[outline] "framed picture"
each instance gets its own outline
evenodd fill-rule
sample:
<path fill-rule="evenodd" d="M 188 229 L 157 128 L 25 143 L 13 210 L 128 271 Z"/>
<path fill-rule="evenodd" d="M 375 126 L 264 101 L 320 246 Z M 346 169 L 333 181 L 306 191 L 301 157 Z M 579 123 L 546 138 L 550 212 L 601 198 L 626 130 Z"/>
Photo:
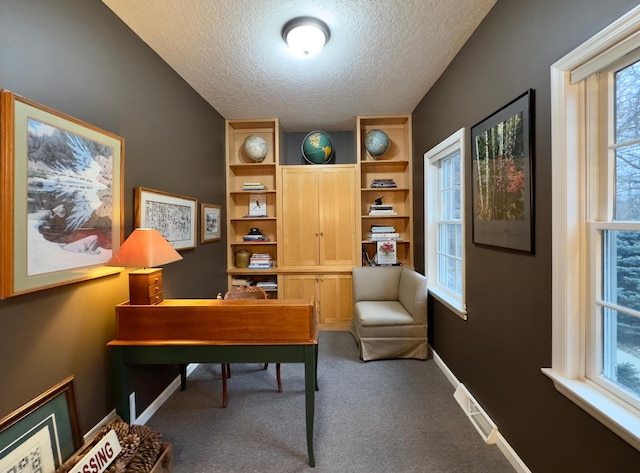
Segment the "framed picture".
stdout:
<path fill-rule="evenodd" d="M 74 388 L 74 377 L 70 376 L 35 399 L 0 420 L 0 472 L 33 472 L 52 473 L 77 451 L 82 447 L 83 441 L 78 422 Z"/>
<path fill-rule="evenodd" d="M 249 211 L 248 215 L 252 217 L 267 217 L 267 210 L 266 195 L 262 194 L 250 194 L 249 199 Z"/>
<path fill-rule="evenodd" d="M 529 90 L 476 125 L 471 129 L 472 145 L 472 153 L 473 243 L 500 247 L 532 253 L 534 249 L 533 234 L 533 199 L 532 192 L 534 100 L 534 90 Z"/>
<path fill-rule="evenodd" d="M 122 241 L 122 203 L 124 140 L 120 137 L 2 89 L 0 95 L 0 243 L 0 299 L 48 288 L 121 272 L 121 268 L 104 266 Z"/>
<path fill-rule="evenodd" d="M 217 205 L 201 203 L 201 244 L 217 241 L 221 240 L 221 207 Z"/>
<path fill-rule="evenodd" d="M 197 199 L 142 187 L 135 187 L 135 228 L 154 228 L 159 231 L 176 250 L 183 250 L 195 248 L 196 244 L 196 211 Z"/>

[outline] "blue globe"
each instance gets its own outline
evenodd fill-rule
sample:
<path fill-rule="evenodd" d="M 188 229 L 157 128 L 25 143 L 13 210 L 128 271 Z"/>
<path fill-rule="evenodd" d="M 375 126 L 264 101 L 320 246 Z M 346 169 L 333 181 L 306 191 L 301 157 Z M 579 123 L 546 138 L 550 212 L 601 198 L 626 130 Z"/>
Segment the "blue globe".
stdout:
<path fill-rule="evenodd" d="M 320 131 L 311 131 L 304 139 L 301 148 L 303 157 L 309 164 L 324 164 L 330 161 L 334 155 L 334 147 L 331 137 L 326 132 Z"/>
<path fill-rule="evenodd" d="M 377 129 L 375 129 L 368 132 L 365 137 L 364 143 L 366 149 L 370 156 L 374 159 L 380 158 L 386 154 L 390 147 L 390 141 L 386 133 Z"/>

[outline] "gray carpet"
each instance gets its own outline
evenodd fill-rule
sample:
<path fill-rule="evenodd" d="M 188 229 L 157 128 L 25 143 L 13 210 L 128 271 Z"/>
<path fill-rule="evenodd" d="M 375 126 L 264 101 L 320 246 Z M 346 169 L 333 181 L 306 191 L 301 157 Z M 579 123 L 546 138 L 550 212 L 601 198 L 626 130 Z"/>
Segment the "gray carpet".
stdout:
<path fill-rule="evenodd" d="M 200 365 L 189 378 L 186 391 L 174 393 L 146 425 L 162 432 L 164 440 L 172 443 L 174 448 L 173 473 L 247 473 L 251 472 L 380 473 L 400 472 L 497 473 L 514 471 L 495 445 L 486 445 L 452 397 L 454 389 L 433 361 L 397 360 L 361 362 L 354 342 L 349 332 L 320 332 L 318 377 L 320 390 L 316 394 L 316 409 L 314 442 L 316 467 L 312 469 L 307 462 L 304 397 L 304 367 L 300 364 L 282 364 L 283 393 L 277 393 L 274 364 L 265 372 L 259 364 L 234 364 L 229 382 L 229 405 L 225 410 L 221 406 L 220 365 Z"/>

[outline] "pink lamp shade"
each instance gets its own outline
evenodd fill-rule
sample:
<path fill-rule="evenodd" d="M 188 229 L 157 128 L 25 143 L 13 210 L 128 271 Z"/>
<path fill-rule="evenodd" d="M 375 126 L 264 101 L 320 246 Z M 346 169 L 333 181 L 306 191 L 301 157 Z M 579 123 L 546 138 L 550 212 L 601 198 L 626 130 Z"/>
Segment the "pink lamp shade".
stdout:
<path fill-rule="evenodd" d="M 136 228 L 107 263 L 105 264 L 109 266 L 138 267 L 147 268 L 161 265 L 177 261 L 183 259 L 182 257 L 155 228 Z"/>

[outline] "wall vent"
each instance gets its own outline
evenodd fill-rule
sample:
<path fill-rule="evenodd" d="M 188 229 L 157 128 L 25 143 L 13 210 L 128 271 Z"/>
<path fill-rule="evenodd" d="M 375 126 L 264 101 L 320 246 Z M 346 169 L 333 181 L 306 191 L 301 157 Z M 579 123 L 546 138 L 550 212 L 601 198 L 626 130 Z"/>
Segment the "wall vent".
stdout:
<path fill-rule="evenodd" d="M 454 397 L 481 436 L 487 444 L 496 444 L 498 430 L 497 427 L 486 413 L 476 401 L 462 383 L 457 386 Z"/>

